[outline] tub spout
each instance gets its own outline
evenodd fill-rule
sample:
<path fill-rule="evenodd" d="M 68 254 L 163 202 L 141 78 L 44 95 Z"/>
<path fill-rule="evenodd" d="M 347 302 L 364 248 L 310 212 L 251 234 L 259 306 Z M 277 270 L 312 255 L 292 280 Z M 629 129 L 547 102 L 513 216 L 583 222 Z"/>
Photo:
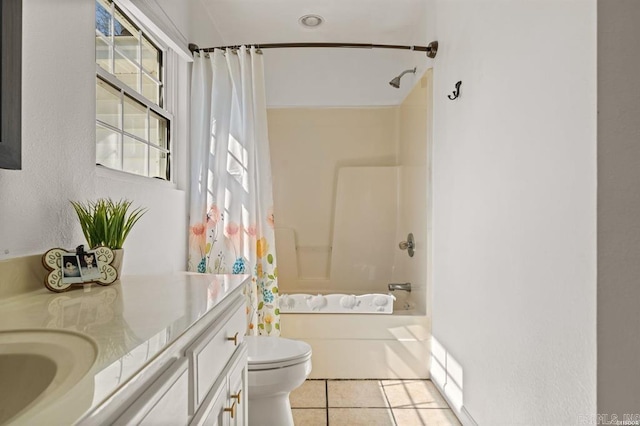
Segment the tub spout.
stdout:
<path fill-rule="evenodd" d="M 409 292 L 411 292 L 411 284 L 412 283 L 409 282 L 405 283 L 389 283 L 388 286 L 389 291 L 401 290 Z"/>

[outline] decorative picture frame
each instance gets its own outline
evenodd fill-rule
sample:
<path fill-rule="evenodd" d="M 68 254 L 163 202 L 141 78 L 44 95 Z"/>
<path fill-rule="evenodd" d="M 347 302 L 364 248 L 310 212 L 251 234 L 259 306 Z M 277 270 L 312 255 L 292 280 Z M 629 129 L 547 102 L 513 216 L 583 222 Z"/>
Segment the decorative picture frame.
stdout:
<path fill-rule="evenodd" d="M 112 284 L 118 279 L 118 274 L 116 269 L 112 264 L 115 258 L 114 252 L 108 247 L 101 246 L 85 252 L 83 245 L 77 247 L 75 252 L 59 248 L 49 249 L 42 257 L 43 266 L 50 271 L 45 278 L 44 283 L 47 288 L 54 292 L 62 292 L 67 291 L 74 285 L 81 285 L 93 283 L 105 286 Z"/>

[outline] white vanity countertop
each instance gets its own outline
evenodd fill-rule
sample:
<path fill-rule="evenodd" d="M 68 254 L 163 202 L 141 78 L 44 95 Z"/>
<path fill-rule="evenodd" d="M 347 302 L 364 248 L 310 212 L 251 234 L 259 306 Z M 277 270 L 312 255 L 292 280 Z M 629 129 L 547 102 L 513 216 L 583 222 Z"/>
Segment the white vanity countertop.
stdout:
<path fill-rule="evenodd" d="M 76 331 L 89 336 L 95 340 L 99 349 L 98 358 L 90 374 L 94 379 L 90 397 L 77 402 L 77 418 L 98 405 L 171 343 L 228 296 L 245 283 L 249 275 L 214 275 L 177 273 L 172 275 L 144 276 L 124 276 L 119 283 L 109 286 L 89 285 L 62 293 L 52 293 L 45 288 L 0 301 L 0 330 L 14 329 L 55 329 Z"/>

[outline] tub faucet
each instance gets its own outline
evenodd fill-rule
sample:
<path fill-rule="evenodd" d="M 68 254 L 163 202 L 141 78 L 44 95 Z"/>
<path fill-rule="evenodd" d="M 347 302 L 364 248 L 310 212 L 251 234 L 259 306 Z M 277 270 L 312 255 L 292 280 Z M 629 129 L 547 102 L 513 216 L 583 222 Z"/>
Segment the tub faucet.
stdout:
<path fill-rule="evenodd" d="M 411 285 L 410 281 L 405 283 L 389 283 L 388 286 L 389 291 L 401 290 L 409 292 L 411 292 Z"/>

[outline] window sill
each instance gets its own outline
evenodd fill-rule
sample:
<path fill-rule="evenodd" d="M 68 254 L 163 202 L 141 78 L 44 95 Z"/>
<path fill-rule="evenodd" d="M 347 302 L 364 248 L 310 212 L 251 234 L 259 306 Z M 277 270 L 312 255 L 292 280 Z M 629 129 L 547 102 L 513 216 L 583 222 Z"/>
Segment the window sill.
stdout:
<path fill-rule="evenodd" d="M 160 179 L 142 176 L 110 168 L 100 165 L 96 165 L 96 176 L 109 179 L 140 185 L 146 185 L 159 188 L 179 190 L 177 183 Z"/>

